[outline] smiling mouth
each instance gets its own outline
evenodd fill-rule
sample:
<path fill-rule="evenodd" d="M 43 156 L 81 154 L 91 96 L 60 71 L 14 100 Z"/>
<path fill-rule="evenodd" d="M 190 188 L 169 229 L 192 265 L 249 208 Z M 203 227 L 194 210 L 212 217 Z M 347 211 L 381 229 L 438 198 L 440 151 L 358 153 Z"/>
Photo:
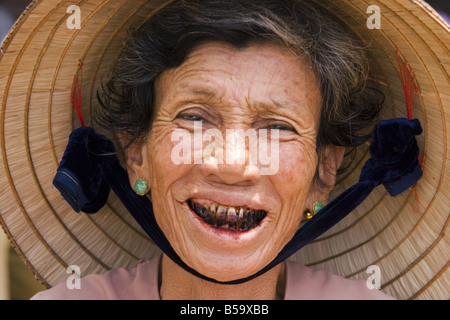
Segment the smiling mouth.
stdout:
<path fill-rule="evenodd" d="M 262 220 L 267 216 L 267 212 L 263 210 L 256 210 L 246 207 L 234 207 L 222 205 L 213 202 L 211 205 L 202 205 L 197 203 L 190 199 L 187 202 L 188 206 L 200 217 L 208 224 L 214 227 L 236 231 L 247 231 L 252 229 L 259 225 Z"/>

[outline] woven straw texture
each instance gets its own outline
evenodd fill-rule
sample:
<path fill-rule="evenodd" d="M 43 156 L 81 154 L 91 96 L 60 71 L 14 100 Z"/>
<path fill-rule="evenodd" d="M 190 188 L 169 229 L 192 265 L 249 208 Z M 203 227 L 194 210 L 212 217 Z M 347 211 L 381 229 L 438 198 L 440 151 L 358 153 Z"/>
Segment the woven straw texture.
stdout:
<path fill-rule="evenodd" d="M 33 2 L 15 25 L 2 45 L 0 57 L 0 178 L 0 221 L 11 242 L 38 279 L 49 287 L 67 279 L 66 268 L 71 265 L 79 266 L 83 275 L 102 272 L 119 267 L 132 268 L 141 257 L 152 257 L 160 252 L 112 193 L 105 208 L 93 215 L 75 213 L 51 184 L 72 130 L 80 125 L 69 98 L 75 77 L 80 76 L 79 60 L 83 63 L 82 101 L 85 124 L 91 126 L 90 115 L 97 104 L 95 94 L 101 79 L 110 68 L 125 40 L 129 28 L 140 24 L 165 1 L 86 0 L 80 1 L 45 0 Z M 388 195 L 383 187 L 377 188 L 362 205 L 336 226 L 292 257 L 309 266 L 326 269 L 349 278 L 368 279 L 367 266 L 378 265 L 381 273 L 381 290 L 400 299 L 450 299 L 449 243 L 450 179 L 448 145 L 450 136 L 449 28 L 426 4 L 400 0 L 363 0 L 317 1 L 332 12 L 360 37 L 368 47 L 374 75 L 386 94 L 385 118 L 406 117 L 405 98 L 396 53 L 396 46 L 415 74 L 418 93 L 413 116 L 419 119 L 425 131 L 418 139 L 419 147 L 425 156 L 424 175 L 415 188 L 393 198 Z M 337 195 L 357 181 L 361 168 L 368 156 L 368 145 L 358 150 L 352 169 L 339 179 L 331 197 Z M 366 10 L 372 4 L 381 8 L 381 29 L 368 29 Z M 69 29 L 66 22 L 73 12 L 66 12 L 68 5 L 79 5 L 81 12 L 81 29 Z"/>

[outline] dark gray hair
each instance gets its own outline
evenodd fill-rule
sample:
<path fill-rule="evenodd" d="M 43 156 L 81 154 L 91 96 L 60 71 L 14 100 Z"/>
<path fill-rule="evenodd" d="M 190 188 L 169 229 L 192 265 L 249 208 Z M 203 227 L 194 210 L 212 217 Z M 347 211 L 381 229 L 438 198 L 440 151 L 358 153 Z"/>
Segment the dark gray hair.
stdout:
<path fill-rule="evenodd" d="M 174 0 L 151 16 L 140 28 L 131 34 L 112 72 L 110 79 L 102 86 L 97 95 L 101 106 L 96 115 L 96 122 L 109 131 L 117 133 L 126 133 L 129 138 L 129 146 L 140 137 L 144 137 L 150 131 L 154 112 L 154 82 L 160 74 L 169 69 L 181 65 L 193 47 L 201 41 L 215 40 L 226 42 L 238 48 L 244 48 L 255 43 L 269 43 L 278 45 L 289 50 L 301 58 L 305 63 L 309 64 L 319 80 L 322 100 L 320 125 L 317 140 L 317 150 L 320 160 L 321 152 L 326 145 L 343 146 L 349 150 L 362 144 L 370 138 L 371 128 L 378 119 L 385 96 L 372 84 L 368 84 L 369 68 L 364 47 L 338 24 L 336 20 L 311 1 L 301 0 Z M 316 172 L 316 182 L 320 182 Z"/>

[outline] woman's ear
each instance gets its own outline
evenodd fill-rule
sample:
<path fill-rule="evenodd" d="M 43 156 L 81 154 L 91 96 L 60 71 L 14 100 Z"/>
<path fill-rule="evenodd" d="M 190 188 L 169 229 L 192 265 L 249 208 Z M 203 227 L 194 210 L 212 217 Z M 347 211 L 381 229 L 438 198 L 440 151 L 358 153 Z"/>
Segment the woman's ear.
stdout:
<path fill-rule="evenodd" d="M 319 177 L 326 186 L 330 186 L 330 190 L 335 186 L 336 180 L 337 172 L 342 163 L 345 152 L 345 147 L 330 146 L 325 147 L 322 153 L 318 169 Z"/>
<path fill-rule="evenodd" d="M 337 172 L 343 160 L 345 152 L 345 147 L 329 146 L 324 148 L 322 151 L 317 170 L 318 177 L 321 182 L 317 181 L 313 181 L 305 206 L 310 209 L 315 202 L 321 202 L 326 205 L 330 193 L 336 182 Z"/>
<path fill-rule="evenodd" d="M 143 178 L 150 182 L 150 177 L 146 176 L 149 174 L 149 164 L 148 157 L 146 139 L 139 138 L 130 144 L 125 150 L 125 157 L 128 175 L 129 176 L 130 184 L 133 186 L 136 180 Z M 130 141 L 129 135 L 125 133 L 119 133 L 119 139 L 122 147 L 127 146 Z"/>

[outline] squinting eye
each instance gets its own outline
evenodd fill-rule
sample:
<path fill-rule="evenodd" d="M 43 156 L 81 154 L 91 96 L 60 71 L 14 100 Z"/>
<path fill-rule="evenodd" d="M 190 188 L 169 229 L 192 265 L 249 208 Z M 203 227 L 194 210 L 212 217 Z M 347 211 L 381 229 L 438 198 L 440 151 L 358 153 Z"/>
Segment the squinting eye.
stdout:
<path fill-rule="evenodd" d="M 278 124 L 268 125 L 267 129 L 277 129 L 281 131 L 289 131 L 296 132 L 294 128 L 292 126 L 288 125 L 287 125 Z"/>
<path fill-rule="evenodd" d="M 203 121 L 204 119 L 196 115 L 179 115 L 178 118 L 180 118 L 184 120 L 191 121 Z"/>

